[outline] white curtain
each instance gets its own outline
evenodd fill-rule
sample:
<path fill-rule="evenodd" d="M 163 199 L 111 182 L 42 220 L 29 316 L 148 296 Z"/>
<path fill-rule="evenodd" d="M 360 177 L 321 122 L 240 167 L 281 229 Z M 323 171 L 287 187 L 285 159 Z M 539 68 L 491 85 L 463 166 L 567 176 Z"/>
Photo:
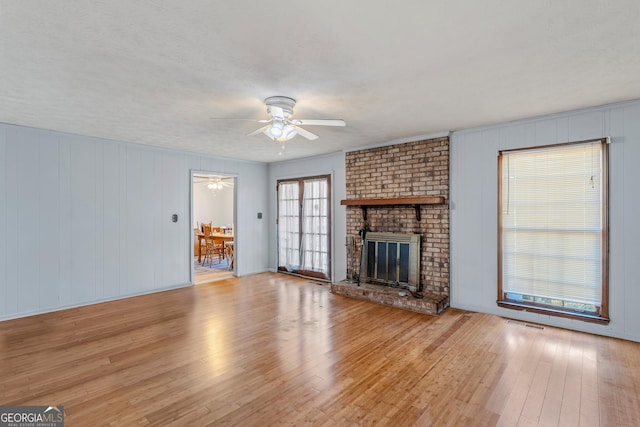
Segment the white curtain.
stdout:
<path fill-rule="evenodd" d="M 285 268 L 290 271 L 296 270 L 300 268 L 300 224 L 299 218 L 300 214 L 299 191 L 299 185 L 298 181 L 280 183 L 278 187 L 278 248 L 279 252 L 278 265 Z"/>
<path fill-rule="evenodd" d="M 326 178 L 321 179 L 305 180 L 303 196 L 302 241 L 301 249 L 302 255 L 302 269 L 305 270 L 324 273 L 328 277 L 329 272 L 328 247 L 328 184 Z"/>

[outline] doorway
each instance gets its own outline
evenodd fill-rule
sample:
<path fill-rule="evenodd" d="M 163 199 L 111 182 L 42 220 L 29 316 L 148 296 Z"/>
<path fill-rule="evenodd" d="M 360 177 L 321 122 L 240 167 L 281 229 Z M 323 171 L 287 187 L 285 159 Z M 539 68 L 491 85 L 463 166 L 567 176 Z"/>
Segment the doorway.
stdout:
<path fill-rule="evenodd" d="M 278 270 L 295 274 L 327 280 L 331 278 L 330 203 L 330 175 L 281 180 L 277 182 L 278 210 L 277 237 L 278 243 Z"/>
<path fill-rule="evenodd" d="M 236 176 L 210 172 L 191 171 L 191 195 L 192 247 L 191 251 L 192 281 L 196 285 L 208 283 L 233 277 L 236 270 L 235 255 L 237 250 L 236 245 Z"/>

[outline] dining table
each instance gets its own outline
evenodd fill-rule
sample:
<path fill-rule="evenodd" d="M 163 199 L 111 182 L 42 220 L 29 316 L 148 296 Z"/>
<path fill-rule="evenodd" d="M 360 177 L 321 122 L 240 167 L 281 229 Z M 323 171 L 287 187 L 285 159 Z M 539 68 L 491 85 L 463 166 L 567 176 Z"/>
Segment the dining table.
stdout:
<path fill-rule="evenodd" d="M 234 241 L 234 233 L 210 233 L 210 237 L 219 239 L 223 241 L 223 243 L 231 241 Z M 200 232 L 198 234 L 198 263 L 201 263 L 202 251 L 202 242 L 205 238 L 204 233 Z"/>

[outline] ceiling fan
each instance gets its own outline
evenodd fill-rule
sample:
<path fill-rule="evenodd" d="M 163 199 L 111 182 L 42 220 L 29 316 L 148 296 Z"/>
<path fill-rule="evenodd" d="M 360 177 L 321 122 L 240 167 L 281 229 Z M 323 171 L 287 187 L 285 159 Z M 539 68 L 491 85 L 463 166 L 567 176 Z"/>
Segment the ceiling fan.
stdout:
<path fill-rule="evenodd" d="M 318 139 L 317 135 L 299 126 L 309 126 L 346 126 L 345 121 L 340 119 L 292 119 L 293 109 L 296 103 L 295 99 L 284 96 L 273 96 L 265 99 L 268 114 L 271 118 L 259 120 L 244 119 L 266 124 L 248 135 L 251 136 L 263 133 L 268 137 L 274 141 L 282 143 L 291 139 L 298 134 L 310 140 Z"/>
<path fill-rule="evenodd" d="M 234 178 L 231 177 L 213 176 L 202 176 L 194 175 L 194 179 L 198 179 L 199 180 L 194 180 L 194 184 L 207 184 L 207 188 L 213 191 L 222 189 L 227 188 L 232 186 L 232 182 L 228 182 Z"/>

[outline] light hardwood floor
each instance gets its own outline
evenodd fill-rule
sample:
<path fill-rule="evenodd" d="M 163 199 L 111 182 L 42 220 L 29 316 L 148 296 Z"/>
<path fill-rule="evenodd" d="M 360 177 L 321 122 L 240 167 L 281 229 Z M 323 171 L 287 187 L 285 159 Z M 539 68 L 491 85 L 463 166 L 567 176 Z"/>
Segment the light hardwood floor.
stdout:
<path fill-rule="evenodd" d="M 640 415 L 640 344 L 553 328 L 537 329 L 494 316 L 451 309 L 437 318 L 331 294 L 328 286 L 286 275 L 266 273 L 0 323 L 0 405 L 65 405 L 67 426 L 130 425 L 238 425 L 242 426 L 305 425 L 465 426 L 470 425 L 637 426 Z"/>
<path fill-rule="evenodd" d="M 221 280 L 228 279 L 233 277 L 233 271 L 229 271 L 226 260 L 216 265 L 215 263 L 213 268 L 207 265 L 203 265 L 194 260 L 194 284 L 199 285 Z"/>

